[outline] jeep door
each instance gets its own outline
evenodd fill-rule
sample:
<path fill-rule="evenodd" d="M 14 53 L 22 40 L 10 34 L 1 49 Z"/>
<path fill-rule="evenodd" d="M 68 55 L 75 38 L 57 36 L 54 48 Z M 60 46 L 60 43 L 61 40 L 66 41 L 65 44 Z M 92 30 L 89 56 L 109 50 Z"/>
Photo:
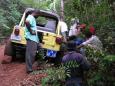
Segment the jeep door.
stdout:
<path fill-rule="evenodd" d="M 46 17 L 42 16 L 39 16 L 37 19 L 37 27 L 38 35 L 43 45 L 42 47 L 46 49 L 55 50 L 55 51 L 59 51 L 60 47 L 60 43 L 59 45 L 56 41 L 57 36 L 58 37 L 62 38 L 61 37 L 58 33 L 57 35 L 57 29 L 59 29 L 58 25 L 59 21 L 59 20 L 54 18 L 45 16 Z"/>

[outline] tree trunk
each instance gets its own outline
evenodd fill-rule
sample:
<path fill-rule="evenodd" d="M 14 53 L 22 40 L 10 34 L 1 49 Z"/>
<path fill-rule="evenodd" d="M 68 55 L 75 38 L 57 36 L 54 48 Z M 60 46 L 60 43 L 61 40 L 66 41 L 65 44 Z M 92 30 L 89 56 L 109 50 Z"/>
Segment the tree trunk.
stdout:
<path fill-rule="evenodd" d="M 115 1 L 113 0 L 108 0 L 108 2 L 111 7 L 111 8 L 113 15 L 114 20 L 115 18 Z"/>
<path fill-rule="evenodd" d="M 61 0 L 61 20 L 64 20 L 64 0 Z"/>

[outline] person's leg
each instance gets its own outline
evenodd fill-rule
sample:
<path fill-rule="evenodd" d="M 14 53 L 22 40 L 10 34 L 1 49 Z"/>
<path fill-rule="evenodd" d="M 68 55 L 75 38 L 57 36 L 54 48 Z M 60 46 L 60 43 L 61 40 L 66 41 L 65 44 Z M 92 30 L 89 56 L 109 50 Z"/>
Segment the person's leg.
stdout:
<path fill-rule="evenodd" d="M 31 41 L 29 40 L 27 40 L 26 53 L 26 61 L 25 59 L 26 63 L 26 66 L 27 72 L 32 71 L 32 67 L 31 58 L 31 53 L 30 55 L 31 51 Z"/>
<path fill-rule="evenodd" d="M 26 63 L 27 71 L 33 71 L 32 68 L 32 66 L 35 60 L 36 50 L 37 52 L 37 43 L 33 41 L 29 40 L 27 40 L 26 54 Z"/>
<path fill-rule="evenodd" d="M 31 57 L 31 63 L 33 64 L 34 63 L 37 50 L 37 43 L 33 41 L 31 41 L 31 55 L 30 53 Z"/>

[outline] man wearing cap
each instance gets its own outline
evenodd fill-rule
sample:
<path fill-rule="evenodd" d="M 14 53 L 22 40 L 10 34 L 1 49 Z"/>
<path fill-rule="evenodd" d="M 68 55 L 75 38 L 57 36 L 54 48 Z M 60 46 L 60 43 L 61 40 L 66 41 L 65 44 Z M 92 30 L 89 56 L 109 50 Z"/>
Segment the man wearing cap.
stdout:
<path fill-rule="evenodd" d="M 95 35 L 95 28 L 92 26 L 88 27 L 90 28 L 85 29 L 85 31 L 83 32 L 86 38 L 86 41 L 79 45 L 78 48 L 80 48 L 84 46 L 89 46 L 97 50 L 102 50 L 102 44 L 98 37 Z"/>
<path fill-rule="evenodd" d="M 76 47 L 76 43 L 73 41 L 69 41 L 67 44 L 68 53 L 62 58 L 62 62 L 66 69 L 65 71 L 67 74 L 67 71 L 71 71 L 69 73 L 70 77 L 67 76 L 66 79 L 66 86 L 83 86 L 83 79 L 84 75 L 83 72 L 89 70 L 90 66 L 89 62 L 87 61 L 85 57 L 84 58 L 82 54 L 81 56 L 81 54 L 76 52 L 76 48 L 74 47 Z"/>

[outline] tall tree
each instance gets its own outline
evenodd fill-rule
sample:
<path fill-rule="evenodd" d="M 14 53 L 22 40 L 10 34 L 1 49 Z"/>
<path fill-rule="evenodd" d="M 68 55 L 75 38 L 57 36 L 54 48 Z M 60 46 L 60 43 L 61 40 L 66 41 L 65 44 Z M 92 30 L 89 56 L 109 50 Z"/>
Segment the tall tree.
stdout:
<path fill-rule="evenodd" d="M 64 0 L 61 0 L 61 19 L 64 20 Z"/>

